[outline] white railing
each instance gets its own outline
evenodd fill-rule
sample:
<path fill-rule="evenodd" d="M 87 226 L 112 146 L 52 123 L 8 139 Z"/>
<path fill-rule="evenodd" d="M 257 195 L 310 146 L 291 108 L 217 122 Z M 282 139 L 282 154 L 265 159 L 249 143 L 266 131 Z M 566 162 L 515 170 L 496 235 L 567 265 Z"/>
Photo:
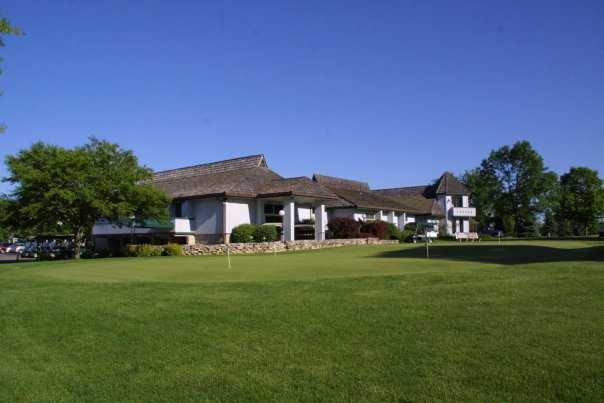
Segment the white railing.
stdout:
<path fill-rule="evenodd" d="M 174 218 L 172 219 L 172 223 L 173 231 L 176 233 L 188 233 L 193 231 L 194 227 L 194 222 L 192 219 L 186 218 Z"/>
<path fill-rule="evenodd" d="M 475 217 L 476 215 L 476 209 L 473 207 L 454 207 L 453 210 L 453 216 L 456 217 Z"/>

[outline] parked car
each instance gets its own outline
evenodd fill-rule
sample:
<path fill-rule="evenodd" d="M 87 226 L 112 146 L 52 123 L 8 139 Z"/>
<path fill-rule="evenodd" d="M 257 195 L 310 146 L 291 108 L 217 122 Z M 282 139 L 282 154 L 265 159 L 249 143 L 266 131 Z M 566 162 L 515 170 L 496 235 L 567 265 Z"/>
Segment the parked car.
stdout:
<path fill-rule="evenodd" d="M 39 255 L 38 248 L 39 250 L 37 243 L 33 242 L 26 245 L 24 249 L 21 253 L 21 256 L 27 258 L 38 258 L 38 253 Z"/>
<path fill-rule="evenodd" d="M 25 245 L 22 243 L 16 243 L 9 245 L 6 250 L 6 253 L 20 253 L 25 249 Z"/>
<path fill-rule="evenodd" d="M 7 249 L 10 244 L 5 242 L 1 242 L 3 243 L 0 243 L 0 254 L 6 253 L 7 251 Z"/>

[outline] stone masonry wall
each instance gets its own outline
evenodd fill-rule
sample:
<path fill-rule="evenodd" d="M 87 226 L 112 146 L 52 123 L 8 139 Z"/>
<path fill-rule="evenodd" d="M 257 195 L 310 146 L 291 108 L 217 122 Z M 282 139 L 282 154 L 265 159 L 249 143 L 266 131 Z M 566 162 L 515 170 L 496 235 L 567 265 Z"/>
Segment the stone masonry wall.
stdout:
<path fill-rule="evenodd" d="M 334 239 L 321 241 L 309 240 L 299 240 L 280 242 L 244 243 L 218 244 L 201 244 L 187 245 L 183 247 L 184 254 L 188 256 L 211 255 L 225 255 L 228 247 L 231 254 L 254 254 L 317 249 L 359 245 L 372 245 L 397 244 L 398 240 L 380 240 L 376 238 L 360 238 L 358 239 Z"/>

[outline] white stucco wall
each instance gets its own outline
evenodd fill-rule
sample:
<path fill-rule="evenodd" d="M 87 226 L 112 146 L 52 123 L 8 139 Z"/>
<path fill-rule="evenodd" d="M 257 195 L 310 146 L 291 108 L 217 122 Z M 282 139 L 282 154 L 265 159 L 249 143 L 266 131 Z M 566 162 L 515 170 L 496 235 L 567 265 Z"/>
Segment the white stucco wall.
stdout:
<path fill-rule="evenodd" d="M 192 230 L 200 234 L 222 234 L 222 202 L 217 199 L 196 199 L 183 203 L 183 215 L 194 219 L 194 226 Z"/>
<path fill-rule="evenodd" d="M 228 200 L 226 203 L 226 233 L 230 234 L 233 228 L 242 224 L 249 224 L 253 222 L 253 216 L 255 208 L 255 201 L 242 199 L 240 200 Z"/>

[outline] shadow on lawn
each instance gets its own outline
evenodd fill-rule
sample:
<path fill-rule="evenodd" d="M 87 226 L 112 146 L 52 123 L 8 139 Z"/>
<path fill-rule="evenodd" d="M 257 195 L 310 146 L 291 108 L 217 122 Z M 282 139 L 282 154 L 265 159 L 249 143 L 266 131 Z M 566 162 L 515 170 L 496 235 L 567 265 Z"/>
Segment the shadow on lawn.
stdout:
<path fill-rule="evenodd" d="M 604 246 L 596 246 L 583 248 L 565 249 L 536 245 L 507 245 L 479 244 L 445 245 L 431 244 L 430 249 L 430 259 L 440 259 L 511 265 L 534 263 L 539 263 L 573 261 L 604 261 Z M 426 254 L 424 245 L 413 248 L 407 248 L 399 250 L 383 252 L 373 256 L 384 258 L 425 258 Z"/>

